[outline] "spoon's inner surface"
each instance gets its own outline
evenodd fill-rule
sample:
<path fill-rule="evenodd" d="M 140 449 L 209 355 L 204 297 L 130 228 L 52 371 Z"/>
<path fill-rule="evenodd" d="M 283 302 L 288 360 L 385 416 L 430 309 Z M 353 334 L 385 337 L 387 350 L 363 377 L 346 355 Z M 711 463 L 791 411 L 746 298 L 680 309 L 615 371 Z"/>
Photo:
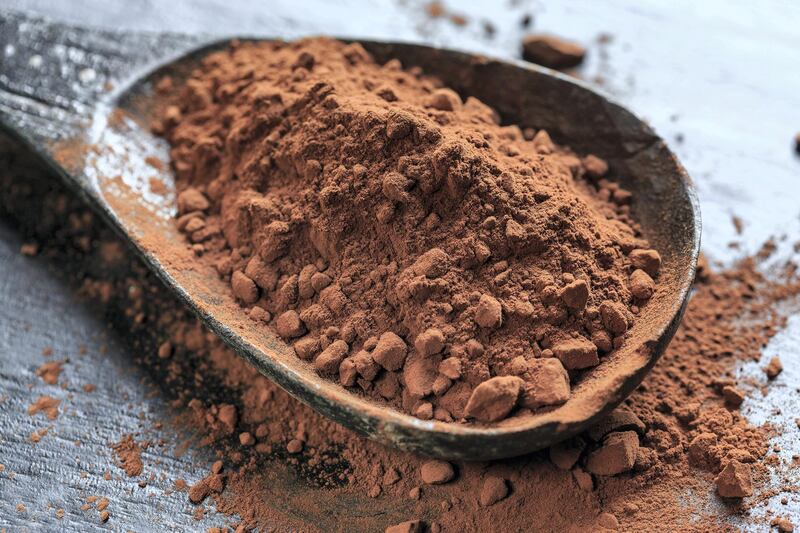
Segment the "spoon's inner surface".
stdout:
<path fill-rule="evenodd" d="M 346 426 L 394 445 L 442 457 L 484 459 L 511 456 L 541 448 L 575 434 L 613 407 L 633 390 L 669 341 L 679 319 L 693 275 L 699 240 L 695 202 L 686 175 L 660 140 L 635 117 L 572 81 L 515 65 L 420 46 L 363 43 L 380 63 L 396 56 L 406 66 L 417 65 L 466 96 L 476 96 L 500 112 L 505 123 L 547 129 L 556 140 L 607 159 L 624 186 L 634 194 L 633 216 L 641 223 L 644 235 L 661 254 L 663 260 L 657 293 L 638 317 L 624 345 L 573 383 L 571 399 L 561 407 L 489 428 L 421 420 L 369 401 L 320 376 L 267 327 L 253 322 L 231 295 L 229 285 L 221 280 L 213 267 L 199 260 L 175 224 L 175 189 L 166 142 L 148 130 L 157 102 L 153 93 L 153 83 L 168 73 L 178 85 L 209 50 L 200 50 L 158 70 L 123 90 L 116 98 L 98 108 L 88 133 L 90 148 L 85 171 L 116 222 L 127 232 L 161 277 L 203 317 L 208 325 L 262 371 L 299 399 Z"/>

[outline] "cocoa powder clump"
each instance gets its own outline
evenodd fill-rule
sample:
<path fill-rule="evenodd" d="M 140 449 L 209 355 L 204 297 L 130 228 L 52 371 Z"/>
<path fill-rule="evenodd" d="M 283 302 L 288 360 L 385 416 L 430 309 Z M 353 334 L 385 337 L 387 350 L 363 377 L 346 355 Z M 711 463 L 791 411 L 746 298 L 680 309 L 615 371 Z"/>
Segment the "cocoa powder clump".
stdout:
<path fill-rule="evenodd" d="M 533 34 L 522 38 L 522 54 L 524 59 L 550 68 L 561 69 L 576 67 L 582 63 L 586 54 L 586 49 L 578 44 L 553 35 L 543 34 Z"/>
<path fill-rule="evenodd" d="M 134 440 L 132 435 L 129 434 L 124 436 L 120 441 L 112 445 L 112 449 L 119 465 L 129 477 L 133 477 L 141 475 L 143 468 L 143 464 L 141 456 L 141 445 Z"/>
<path fill-rule="evenodd" d="M 62 361 L 50 361 L 43 364 L 36 370 L 36 373 L 46 384 L 53 385 L 57 384 L 58 379 L 62 371 Z"/>
<path fill-rule="evenodd" d="M 32 416 L 40 412 L 41 412 L 50 420 L 55 420 L 58 416 L 59 412 L 58 410 L 61 400 L 47 395 L 43 395 L 38 397 L 36 401 L 28 407 L 28 414 Z"/>
<path fill-rule="evenodd" d="M 620 343 L 633 322 L 633 306 L 643 307 L 655 289 L 660 261 L 629 216 L 631 195 L 607 179 L 612 173 L 603 159 L 555 144 L 544 129 L 527 138 L 517 126 L 500 126 L 496 112 L 475 98 L 463 98 L 413 67 L 406 70 L 395 60 L 380 66 L 358 45 L 319 38 L 289 43 L 239 43 L 207 56 L 182 86 L 175 83 L 155 129 L 168 139 L 178 187 L 178 225 L 204 261 L 213 263 L 257 328 L 267 323 L 320 373 L 357 392 L 423 418 L 494 423 L 514 413 L 520 402 L 500 394 L 503 406 L 480 414 L 465 407 L 481 382 L 509 375 L 512 360 L 556 356 L 567 370 L 589 370 Z M 565 402 L 570 395 L 559 369 L 544 366 L 551 372 L 522 372 L 515 378 L 525 390 L 527 410 Z"/>

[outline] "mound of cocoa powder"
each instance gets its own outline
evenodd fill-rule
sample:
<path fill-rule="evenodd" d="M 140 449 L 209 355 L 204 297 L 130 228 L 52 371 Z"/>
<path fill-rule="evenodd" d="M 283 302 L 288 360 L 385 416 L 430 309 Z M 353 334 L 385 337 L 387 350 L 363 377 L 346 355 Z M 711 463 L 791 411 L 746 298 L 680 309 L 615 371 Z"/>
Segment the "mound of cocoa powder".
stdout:
<path fill-rule="evenodd" d="M 178 184 L 178 227 L 186 233 L 201 261 L 213 262 L 257 327 L 271 327 L 323 376 L 424 419 L 493 422 L 568 401 L 571 377 L 598 364 L 602 356 L 620 347 L 639 310 L 652 296 L 661 261 L 629 216 L 631 194 L 606 179 L 608 165 L 592 154 L 582 156 L 552 142 L 547 132 L 500 125 L 497 113 L 474 97 L 463 98 L 413 67 L 404 70 L 396 59 L 379 66 L 360 45 L 319 38 L 289 43 L 233 43 L 229 49 L 209 55 L 181 87 L 164 77 L 156 86 L 168 102 L 154 128 L 168 139 Z"/>

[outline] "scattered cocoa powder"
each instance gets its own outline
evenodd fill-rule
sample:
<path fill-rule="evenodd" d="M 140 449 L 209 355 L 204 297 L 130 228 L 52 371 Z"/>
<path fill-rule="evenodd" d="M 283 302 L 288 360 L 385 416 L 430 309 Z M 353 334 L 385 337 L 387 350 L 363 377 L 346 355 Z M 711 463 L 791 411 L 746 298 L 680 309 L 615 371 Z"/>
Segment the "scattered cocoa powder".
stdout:
<path fill-rule="evenodd" d="M 38 244 L 34 243 L 26 243 L 20 246 L 20 253 L 26 256 L 32 257 L 37 255 L 39 250 Z"/>
<path fill-rule="evenodd" d="M 424 7 L 424 12 L 430 19 L 437 19 L 446 18 L 453 24 L 459 27 L 464 26 L 469 22 L 468 18 L 461 14 L 453 12 L 446 7 L 444 3 L 437 0 L 430 1 Z"/>
<path fill-rule="evenodd" d="M 36 375 L 42 378 L 45 383 L 52 385 L 56 384 L 62 370 L 63 361 L 51 361 L 43 364 L 36 370 Z"/>
<path fill-rule="evenodd" d="M 109 505 L 109 501 L 107 497 L 101 497 L 97 502 L 95 506 L 98 511 L 102 511 L 106 509 Z"/>
<path fill-rule="evenodd" d="M 40 412 L 42 412 L 49 420 L 55 420 L 58 416 L 58 408 L 62 400 L 44 395 L 39 397 L 38 397 L 36 401 L 28 407 L 28 414 L 32 416 Z"/>
<path fill-rule="evenodd" d="M 771 521 L 771 525 L 777 528 L 780 533 L 792 533 L 794 530 L 794 524 L 789 519 L 781 517 L 776 517 Z"/>
<path fill-rule="evenodd" d="M 202 503 L 210 494 L 218 494 L 224 489 L 225 483 L 225 476 L 218 473 L 212 473 L 191 486 L 188 490 L 188 496 L 191 502 L 197 504 Z"/>
<path fill-rule="evenodd" d="M 764 370 L 766 375 L 767 375 L 768 379 L 773 380 L 779 376 L 783 370 L 783 366 L 780 357 L 776 356 L 771 358 Z"/>
<path fill-rule="evenodd" d="M 588 455 L 586 467 L 587 471 L 593 474 L 607 476 L 629 471 L 633 468 L 638 454 L 639 444 L 639 437 L 634 431 L 613 432 L 604 439 L 600 447 Z"/>
<path fill-rule="evenodd" d="M 508 484 L 506 480 L 497 476 L 487 476 L 484 480 L 480 495 L 480 502 L 482 506 L 487 507 L 492 505 L 504 499 L 508 496 L 509 492 Z"/>
<path fill-rule="evenodd" d="M 427 484 L 432 485 L 444 484 L 452 480 L 455 475 L 454 467 L 449 462 L 438 460 L 432 460 L 421 465 L 420 472 L 420 476 L 422 481 Z"/>
<path fill-rule="evenodd" d="M 637 313 L 653 295 L 660 265 L 659 253 L 649 248 L 629 214 L 631 195 L 612 182 L 607 164 L 592 154 L 579 155 L 553 143 L 544 129 L 526 136 L 518 126 L 500 126 L 495 112 L 477 99 L 461 97 L 438 82 L 394 61 L 379 66 L 360 45 L 319 38 L 289 43 L 233 43 L 229 49 L 209 55 L 185 83 L 175 84 L 153 129 L 166 135 L 179 188 L 177 224 L 204 261 L 213 264 L 258 328 L 266 322 L 321 374 L 352 390 L 425 419 L 487 423 L 566 402 L 571 381 L 620 346 Z"/>
<path fill-rule="evenodd" d="M 32 443 L 36 443 L 40 442 L 43 437 L 47 435 L 52 427 L 44 428 L 35 431 L 30 434 L 29 439 Z"/>
<path fill-rule="evenodd" d="M 141 457 L 141 446 L 134 440 L 132 435 L 128 434 L 123 436 L 120 441 L 112 445 L 112 449 L 119 466 L 122 468 L 129 477 L 135 477 L 141 475 L 143 469 L 143 465 Z"/>

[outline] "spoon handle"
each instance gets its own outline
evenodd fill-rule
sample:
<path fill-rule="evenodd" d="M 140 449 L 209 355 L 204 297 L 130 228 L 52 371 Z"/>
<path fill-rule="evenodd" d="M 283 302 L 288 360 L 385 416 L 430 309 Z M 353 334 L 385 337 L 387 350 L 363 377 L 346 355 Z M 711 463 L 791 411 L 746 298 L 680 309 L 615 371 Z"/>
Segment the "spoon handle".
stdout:
<path fill-rule="evenodd" d="M 196 44 L 201 38 L 176 34 L 110 31 L 75 27 L 16 12 L 0 12 L 0 125 L 51 162 L 55 161 L 69 174 L 80 174 L 82 167 L 81 159 L 69 160 L 57 151 L 68 141 L 81 138 L 97 105 L 112 94 L 122 82 L 135 76 L 137 72 L 159 60 L 184 51 Z"/>

